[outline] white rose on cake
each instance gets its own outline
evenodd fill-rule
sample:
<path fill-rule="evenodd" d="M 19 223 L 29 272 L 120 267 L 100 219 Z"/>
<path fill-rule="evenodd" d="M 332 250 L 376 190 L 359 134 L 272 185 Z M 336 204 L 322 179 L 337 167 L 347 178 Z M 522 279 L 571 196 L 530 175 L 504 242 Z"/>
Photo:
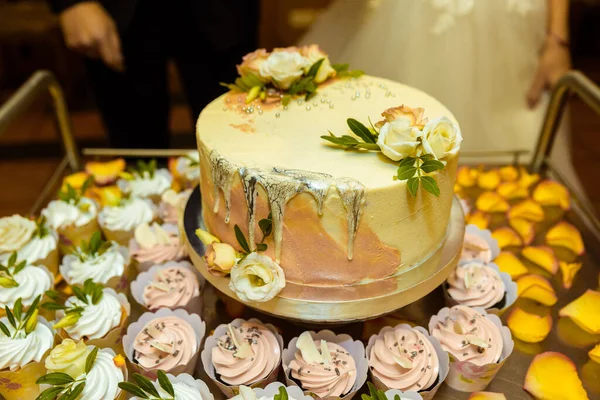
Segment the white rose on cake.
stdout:
<path fill-rule="evenodd" d="M 249 302 L 265 302 L 270 300 L 276 296 L 285 286 L 286 282 L 284 272 L 280 266 L 267 256 L 256 253 L 251 253 L 232 268 L 230 272 L 230 288 L 242 301 Z"/>
<path fill-rule="evenodd" d="M 240 76 L 246 76 L 252 73 L 253 74 L 259 76 L 259 72 L 262 65 L 269 57 L 269 53 L 264 49 L 259 49 L 255 51 L 250 53 L 249 53 L 243 57 L 241 65 L 237 65 L 237 70 Z"/>
<path fill-rule="evenodd" d="M 422 134 L 422 142 L 425 153 L 431 154 L 437 159 L 442 159 L 449 155 L 457 154 L 462 140 L 461 132 L 456 124 L 446 117 L 441 117 L 427 123 L 423 129 Z"/>
<path fill-rule="evenodd" d="M 260 76 L 271 81 L 277 88 L 286 90 L 304 74 L 304 70 L 309 63 L 307 59 L 300 54 L 299 50 L 295 46 L 282 49 L 275 49 L 260 66 L 259 71 Z"/>
<path fill-rule="evenodd" d="M 31 238 L 37 227 L 35 222 L 16 214 L 9 217 L 0 218 L 0 253 L 10 253 L 21 249 Z"/>
<path fill-rule="evenodd" d="M 307 67 L 305 67 L 305 72 L 309 71 L 312 65 L 321 59 L 324 59 L 314 79 L 315 83 L 319 84 L 336 75 L 336 71 L 331 65 L 330 61 L 326 53 L 321 50 L 317 44 L 310 45 L 304 46 L 300 49 L 302 55 L 307 59 L 308 63 Z"/>
<path fill-rule="evenodd" d="M 411 125 L 411 119 L 407 117 L 401 117 L 391 122 L 387 122 L 381 127 L 377 141 L 377 144 L 380 148 L 383 154 L 394 161 L 399 161 L 407 157 L 412 157 L 416 156 L 417 147 L 420 143 L 419 139 L 423 133 L 416 127 Z"/>

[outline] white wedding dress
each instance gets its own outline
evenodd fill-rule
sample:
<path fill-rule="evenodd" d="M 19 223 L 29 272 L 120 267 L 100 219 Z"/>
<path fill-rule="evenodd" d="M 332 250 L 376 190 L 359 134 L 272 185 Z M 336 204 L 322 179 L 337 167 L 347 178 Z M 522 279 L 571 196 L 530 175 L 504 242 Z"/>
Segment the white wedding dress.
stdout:
<path fill-rule="evenodd" d="M 320 16 L 301 43 L 318 43 L 334 62 L 349 63 L 352 69 L 363 69 L 369 74 L 389 78 L 423 90 L 438 99 L 453 112 L 460 124 L 464 138 L 461 150 L 463 162 L 512 162 L 511 157 L 489 158 L 467 157 L 468 153 L 486 151 L 534 150 L 545 113 L 548 97 L 546 95 L 533 111 L 526 106 L 526 94 L 536 72 L 539 53 L 546 39 L 547 0 L 337 0 Z M 554 146 L 552 158 L 562 174 L 581 192 L 581 186 L 572 166 L 568 131 L 564 123 Z M 521 162 L 527 162 L 531 154 L 522 158 Z"/>

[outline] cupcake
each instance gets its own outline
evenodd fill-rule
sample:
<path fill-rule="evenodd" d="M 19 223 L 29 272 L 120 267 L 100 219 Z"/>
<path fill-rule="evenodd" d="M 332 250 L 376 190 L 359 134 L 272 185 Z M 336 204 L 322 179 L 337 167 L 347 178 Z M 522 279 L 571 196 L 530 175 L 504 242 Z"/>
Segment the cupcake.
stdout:
<path fill-rule="evenodd" d="M 2 265 L 4 271 L 0 273 L 0 316 L 5 315 L 5 307 L 13 308 L 16 302 L 19 298 L 23 309 L 26 310 L 32 305 L 38 296 L 43 296 L 46 292 L 54 287 L 54 276 L 50 273 L 46 267 L 27 264 L 26 261 L 16 262 L 17 254 L 13 253 L 6 264 Z"/>
<path fill-rule="evenodd" d="M 90 279 L 94 282 L 116 289 L 122 289 L 128 286 L 126 281 L 130 262 L 129 254 L 127 249 L 113 241 L 105 241 L 101 238 L 101 234 L 98 230 L 88 243 L 84 241 L 77 247 L 74 253 L 64 257 L 60 266 L 60 273 L 69 285 L 77 285 L 82 286 L 86 281 Z"/>
<path fill-rule="evenodd" d="M 509 328 L 503 326 L 500 320 L 496 315 L 488 314 L 482 309 L 458 305 L 451 308 L 444 308 L 430 319 L 429 328 L 430 334 L 439 341 L 443 350 L 449 353 L 450 367 L 446 383 L 456 390 L 468 392 L 481 391 L 487 386 L 512 352 L 514 345 Z"/>
<path fill-rule="evenodd" d="M 183 188 L 192 188 L 198 184 L 200 175 L 199 160 L 199 155 L 198 151 L 194 150 L 181 157 L 177 158 L 174 165 L 174 175 Z"/>
<path fill-rule="evenodd" d="M 95 346 L 87 345 L 82 341 L 76 342 L 70 339 L 66 339 L 51 351 L 45 361 L 45 365 L 49 374 L 37 380 L 43 385 L 49 387 L 43 392 L 49 395 L 55 391 L 55 396 L 60 393 L 80 391 L 79 395 L 75 398 L 79 400 L 93 400 L 97 399 L 108 400 L 125 398 L 125 393 L 121 391 L 119 384 L 127 381 L 127 372 L 123 356 L 115 354 L 113 350 L 109 348 L 101 349 Z M 56 373 L 66 374 L 72 379 L 56 379 Z"/>
<path fill-rule="evenodd" d="M 445 284 L 447 304 L 451 306 L 459 304 L 471 307 L 480 307 L 491 312 L 497 313 L 508 308 L 516 301 L 517 295 L 517 287 L 508 274 L 500 272 L 499 267 L 492 263 L 487 265 L 479 261 L 472 261 L 468 263 L 460 265 L 451 273 Z"/>
<path fill-rule="evenodd" d="M 44 217 L 41 217 L 34 221 L 28 219 L 18 215 L 14 215 L 10 217 L 0 218 L 0 263 L 6 263 L 13 252 L 17 251 L 17 262 L 25 261 L 29 264 L 36 265 L 44 265 L 54 274 L 58 274 L 58 265 L 59 261 L 58 248 L 58 234 L 53 229 L 49 228 Z"/>
<path fill-rule="evenodd" d="M 207 340 L 202 355 L 202 362 L 206 373 L 219 387 L 226 396 L 232 397 L 241 385 L 257 387 L 263 387 L 277 378 L 283 347 L 283 340 L 272 325 L 263 323 L 256 319 L 245 320 L 237 319 L 228 324 L 220 325 Z"/>
<path fill-rule="evenodd" d="M 275 398 L 279 399 L 300 400 L 314 400 L 309 396 L 304 394 L 300 388 L 296 386 L 286 386 L 279 382 L 272 382 L 264 388 L 257 387 L 253 388 L 245 386 L 240 386 L 240 393 L 230 400 L 275 400 Z"/>
<path fill-rule="evenodd" d="M 393 328 L 385 327 L 378 334 L 371 337 L 366 349 L 369 366 L 376 387 L 382 390 L 395 389 L 403 391 L 411 391 L 420 392 L 425 399 L 431 399 L 448 374 L 449 363 L 448 356 L 435 338 L 431 337 L 425 329 L 421 327 L 413 328 L 406 324 L 400 324 Z"/>
<path fill-rule="evenodd" d="M 461 254 L 459 263 L 464 263 L 476 260 L 486 264 L 494 260 L 498 255 L 500 251 L 497 241 L 493 239 L 489 230 L 483 230 L 474 225 L 467 225 L 465 232 Z"/>
<path fill-rule="evenodd" d="M 73 287 L 74 296 L 68 297 L 64 303 L 57 302 L 58 298 L 54 298 L 53 302 L 44 303 L 41 307 L 56 311 L 56 321 L 54 327 L 63 339 L 69 338 L 78 341 L 82 340 L 87 344 L 102 348 L 110 347 L 117 353 L 123 353 L 121 340 L 130 312 L 130 306 L 125 295 L 121 293 L 117 294 L 113 289 L 107 288 L 88 280 L 81 289 Z"/>
<path fill-rule="evenodd" d="M 204 323 L 197 314 L 189 314 L 183 310 L 161 309 L 154 313 L 144 313 L 137 322 L 130 325 L 123 339 L 124 351 L 134 370 L 150 378 L 155 379 L 158 369 L 177 375 L 181 373 L 193 374 L 206 328 Z"/>
<path fill-rule="evenodd" d="M 193 266 L 189 262 L 183 261 L 181 262 L 168 262 L 162 265 L 155 265 L 147 271 L 140 273 L 136 279 L 131 284 L 131 292 L 134 299 L 146 310 L 154 311 L 163 308 L 175 309 L 180 308 L 186 309 L 190 313 L 200 314 L 202 310 L 201 286 L 198 278 Z"/>
<path fill-rule="evenodd" d="M 91 199 L 83 196 L 83 195 L 92 182 L 90 177 L 79 190 L 75 190 L 71 185 L 66 185 L 66 189 L 59 192 L 59 199 L 50 202 L 46 208 L 41 213 L 50 227 L 58 232 L 59 236 L 59 249 L 64 254 L 68 253 L 71 249 L 71 247 L 79 245 L 81 240 L 90 240 L 91 236 L 98 230 L 97 215 L 98 217 L 98 205 Z"/>
<path fill-rule="evenodd" d="M 353 396 L 366 382 L 368 365 L 365 355 L 364 345 L 359 341 L 354 341 L 348 334 L 335 335 L 332 331 L 325 330 L 318 333 L 310 332 L 304 332 L 297 338 L 293 339 L 283 353 L 283 367 L 288 384 L 296 384 L 302 388 L 305 393 L 320 398 L 343 398 Z"/>
<path fill-rule="evenodd" d="M 191 194 L 192 190 L 185 190 L 179 193 L 178 193 L 171 189 L 169 189 L 162 195 L 159 207 L 160 217 L 165 223 L 177 225 L 186 205 L 188 199 Z"/>
<path fill-rule="evenodd" d="M 130 383 L 121 384 L 121 388 L 133 395 L 132 400 L 151 399 L 155 398 L 164 399 L 189 400 L 214 400 L 214 396 L 211 393 L 207 385 L 200 379 L 195 379 L 190 375 L 185 373 L 174 376 L 170 374 L 166 374 L 162 371 L 157 371 L 158 379 L 153 382 L 141 375 L 134 375 L 137 385 Z"/>
<path fill-rule="evenodd" d="M 8 310 L 9 315 L 0 318 L 0 396 L 6 400 L 19 399 L 35 399 L 41 390 L 36 380 L 45 374 L 44 359 L 47 353 L 54 345 L 55 333 L 50 324 L 43 317 L 38 316 L 37 307 L 41 297 L 37 297 L 34 305 L 26 314 L 23 310 L 21 301 L 17 300 L 12 310 Z"/>
<path fill-rule="evenodd" d="M 98 220 L 103 233 L 107 239 L 114 241 L 123 246 L 128 246 L 130 240 L 133 236 L 136 227 L 143 223 L 150 223 L 157 217 L 157 210 L 152 201 L 145 199 L 132 197 L 134 198 L 123 198 L 115 205 L 104 207 L 99 214 Z"/>
<path fill-rule="evenodd" d="M 129 243 L 129 248 L 132 258 L 136 262 L 139 271 L 147 271 L 151 266 L 165 263 L 169 261 L 179 261 L 187 257 L 187 252 L 183 243 L 180 238 L 178 226 L 176 225 L 165 224 L 165 225 L 142 223 L 134 230 L 134 236 Z"/>
<path fill-rule="evenodd" d="M 147 163 L 139 160 L 136 169 L 130 169 L 128 174 L 121 174 L 125 178 L 117 180 L 117 184 L 123 193 L 132 197 L 147 198 L 158 204 L 160 201 L 162 194 L 171 188 L 173 179 L 171 175 L 167 169 L 157 169 L 156 164 L 156 160 L 152 160 Z"/>

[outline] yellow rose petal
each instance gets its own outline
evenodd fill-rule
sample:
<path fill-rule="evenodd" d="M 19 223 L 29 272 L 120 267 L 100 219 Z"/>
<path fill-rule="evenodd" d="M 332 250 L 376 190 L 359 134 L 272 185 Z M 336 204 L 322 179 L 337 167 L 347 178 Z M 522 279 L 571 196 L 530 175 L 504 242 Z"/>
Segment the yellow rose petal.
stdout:
<path fill-rule="evenodd" d="M 494 262 L 499 268 L 501 272 L 505 272 L 509 274 L 513 280 L 528 273 L 528 270 L 515 254 L 509 251 L 502 251 L 497 257 Z"/>
<path fill-rule="evenodd" d="M 589 351 L 588 354 L 591 360 L 592 360 L 595 362 L 600 364 L 600 342 L 599 344 Z"/>
<path fill-rule="evenodd" d="M 500 183 L 500 175 L 498 170 L 491 170 L 487 172 L 482 172 L 478 174 L 477 181 L 477 185 L 481 188 L 485 190 L 493 190 L 497 188 Z"/>
<path fill-rule="evenodd" d="M 502 228 L 495 229 L 492 233 L 492 237 L 497 240 L 499 248 L 503 249 L 507 247 L 522 246 L 523 244 L 522 240 L 518 234 L 515 231 L 508 227 L 500 227 Z"/>
<path fill-rule="evenodd" d="M 475 225 L 481 229 L 487 229 L 488 226 L 490 221 L 491 217 L 489 214 L 479 211 L 475 211 L 466 216 L 466 220 L 467 224 L 471 224 Z"/>
<path fill-rule="evenodd" d="M 540 204 L 537 203 L 532 200 L 527 199 L 510 208 L 508 212 L 508 219 L 522 219 L 533 222 L 540 222 L 544 220 L 545 214 Z"/>
<path fill-rule="evenodd" d="M 540 204 L 547 206 L 558 206 L 564 210 L 570 210 L 570 195 L 567 189 L 562 185 L 555 181 L 545 180 L 538 185 L 533 192 L 532 196 L 534 200 Z"/>
<path fill-rule="evenodd" d="M 67 176 L 63 178 L 63 191 L 67 184 L 74 188 L 74 189 L 78 189 L 82 187 L 83 183 L 86 181 L 89 176 L 89 174 L 85 172 L 78 172 Z"/>
<path fill-rule="evenodd" d="M 527 372 L 523 388 L 537 399 L 544 400 L 552 400 L 556 399 L 567 400 L 587 400 L 588 396 L 577 373 L 576 365 L 566 356 L 560 353 L 554 352 L 546 352 L 536 356 L 531 363 Z"/>
<path fill-rule="evenodd" d="M 522 187 L 527 188 L 528 188 L 535 183 L 539 181 L 540 177 L 538 174 L 529 174 L 527 170 L 523 167 L 519 167 L 520 176 L 518 182 Z"/>
<path fill-rule="evenodd" d="M 456 180 L 457 184 L 463 187 L 468 188 L 473 187 L 476 183 L 479 172 L 477 169 L 466 166 L 461 166 L 458 170 Z"/>
<path fill-rule="evenodd" d="M 506 399 L 505 395 L 501 393 L 487 392 L 474 392 L 469 396 L 468 400 L 506 400 Z"/>
<path fill-rule="evenodd" d="M 535 230 L 534 223 L 524 219 L 518 218 L 509 218 L 509 224 L 519 235 L 523 240 L 524 244 L 527 245 L 531 244 L 535 237 Z"/>
<path fill-rule="evenodd" d="M 502 180 L 502 181 L 507 182 L 511 182 L 517 180 L 519 176 L 519 173 L 516 167 L 511 165 L 510 165 L 499 168 L 499 173 Z"/>
<path fill-rule="evenodd" d="M 589 289 L 578 298 L 559 310 L 559 317 L 569 317 L 582 329 L 587 332 L 593 334 L 600 334 L 600 292 Z"/>
<path fill-rule="evenodd" d="M 508 200 L 511 200 L 525 198 L 529 195 L 528 189 L 524 188 L 515 182 L 504 182 L 498 186 L 497 191 L 502 197 Z"/>
<path fill-rule="evenodd" d="M 507 324 L 512 333 L 512 335 L 518 339 L 528 343 L 536 343 L 540 342 L 546 338 L 552 329 L 552 318 L 550 314 L 550 309 L 543 307 L 532 308 L 526 310 L 519 307 L 514 307 L 507 319 Z"/>
<path fill-rule="evenodd" d="M 124 171 L 126 166 L 126 162 L 123 158 L 119 158 L 106 162 L 90 162 L 86 163 L 85 168 L 86 172 L 90 175 L 94 175 L 94 180 L 97 184 L 102 185 L 107 184 L 116 180 L 120 173 Z"/>
<path fill-rule="evenodd" d="M 570 289 L 577 273 L 582 267 L 582 263 L 570 263 L 559 261 L 559 267 L 561 271 L 563 288 Z"/>
<path fill-rule="evenodd" d="M 565 221 L 561 221 L 549 230 L 546 235 L 546 244 L 551 246 L 564 247 L 579 255 L 583 254 L 585 251 L 585 247 L 579 230 L 571 224 Z"/>
<path fill-rule="evenodd" d="M 509 203 L 502 197 L 498 193 L 489 191 L 483 193 L 477 198 L 476 203 L 476 207 L 479 211 L 493 213 L 496 212 L 506 212 L 509 208 Z"/>
<path fill-rule="evenodd" d="M 517 295 L 520 297 L 531 299 L 547 306 L 553 306 L 558 300 L 556 293 L 550 282 L 545 278 L 540 275 L 531 274 L 520 277 L 516 282 L 517 284 Z"/>
<path fill-rule="evenodd" d="M 522 251 L 522 256 L 531 262 L 549 272 L 552 274 L 556 274 L 558 271 L 558 261 L 556 258 L 552 249 L 546 246 L 526 246 Z"/>

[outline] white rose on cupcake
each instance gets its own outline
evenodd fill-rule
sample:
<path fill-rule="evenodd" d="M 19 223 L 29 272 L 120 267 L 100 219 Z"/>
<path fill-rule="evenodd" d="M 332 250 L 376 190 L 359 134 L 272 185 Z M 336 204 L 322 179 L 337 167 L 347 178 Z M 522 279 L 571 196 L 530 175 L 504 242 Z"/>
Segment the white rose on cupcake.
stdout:
<path fill-rule="evenodd" d="M 442 159 L 449 155 L 457 154 L 462 140 L 461 132 L 456 124 L 446 117 L 440 117 L 427 123 L 423 129 L 422 134 L 422 141 L 423 147 L 426 153 L 431 154 L 437 159 Z"/>
<path fill-rule="evenodd" d="M 321 59 L 324 59 L 318 70 L 314 80 L 315 83 L 319 84 L 336 75 L 336 70 L 332 67 L 329 59 L 326 53 L 321 50 L 317 44 L 310 45 L 304 46 L 300 49 L 302 55 L 307 59 L 308 63 L 307 67 L 305 67 L 305 72 L 309 71 L 312 65 Z"/>
<path fill-rule="evenodd" d="M 272 299 L 284 288 L 286 283 L 284 272 L 280 266 L 267 256 L 256 253 L 251 253 L 235 265 L 230 272 L 231 278 L 229 287 L 242 301 L 249 302 L 265 302 Z"/>
<path fill-rule="evenodd" d="M 16 214 L 9 217 L 0 218 L 0 253 L 11 253 L 20 250 L 31 238 L 37 227 L 35 222 Z"/>
<path fill-rule="evenodd" d="M 275 49 L 259 67 L 259 76 L 269 80 L 279 89 L 287 90 L 296 81 L 304 74 L 304 70 L 307 66 L 310 67 L 308 60 L 300 54 L 299 50 L 295 46 L 282 49 Z"/>

